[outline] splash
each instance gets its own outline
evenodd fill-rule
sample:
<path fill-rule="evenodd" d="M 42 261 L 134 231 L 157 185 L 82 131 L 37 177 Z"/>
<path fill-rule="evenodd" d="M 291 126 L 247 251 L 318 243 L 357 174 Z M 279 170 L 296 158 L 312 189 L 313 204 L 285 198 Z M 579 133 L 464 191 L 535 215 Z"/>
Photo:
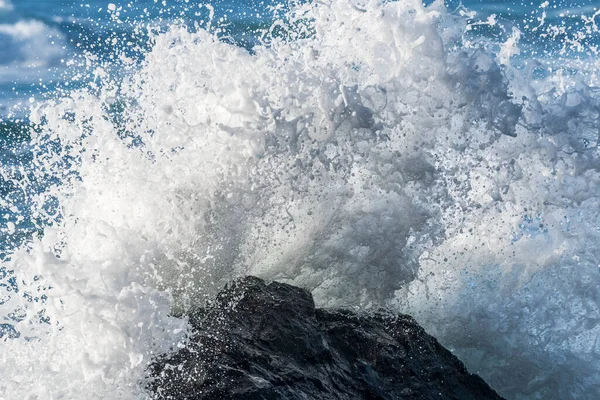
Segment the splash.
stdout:
<path fill-rule="evenodd" d="M 15 310 L 5 320 L 17 321 L 3 344 L 3 361 L 16 367 L 0 372 L 0 392 L 11 398 L 145 398 L 145 367 L 154 355 L 169 351 L 185 342 L 186 322 L 171 316 L 204 299 L 233 277 L 249 274 L 292 283 L 311 289 L 319 305 L 371 309 L 384 306 L 411 313 L 509 399 L 588 397 L 598 392 L 597 297 L 600 172 L 598 148 L 600 104 L 597 89 L 579 82 L 556 89 L 553 78 L 532 79 L 537 67 L 514 68 L 510 60 L 519 54 L 519 30 L 496 48 L 471 41 L 469 16 L 449 12 L 440 1 L 424 7 L 419 1 L 349 3 L 335 0 L 274 9 L 274 23 L 251 51 L 217 39 L 216 29 L 173 25 L 166 33 L 151 35 L 152 46 L 141 66 L 119 79 L 109 67 L 89 61 L 95 78 L 86 89 L 32 107 L 36 172 L 53 184 L 36 195 L 32 213 L 43 222 L 43 236 L 15 252 L 6 266 L 18 279 L 3 287 L 3 309 Z M 585 26 L 597 33 L 592 17 Z M 132 65 L 124 54 L 119 62 Z"/>

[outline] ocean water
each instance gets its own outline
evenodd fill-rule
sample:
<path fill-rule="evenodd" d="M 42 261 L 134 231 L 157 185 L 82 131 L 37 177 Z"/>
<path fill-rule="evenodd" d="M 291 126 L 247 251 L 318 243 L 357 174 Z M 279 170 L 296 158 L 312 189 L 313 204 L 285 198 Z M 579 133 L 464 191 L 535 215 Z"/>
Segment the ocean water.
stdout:
<path fill-rule="evenodd" d="M 183 347 L 189 325 L 176 315 L 201 302 L 234 277 L 250 274 L 308 287 L 320 307 L 385 308 L 410 314 L 507 399 L 595 399 L 600 397 L 600 31 L 600 4 L 591 0 L 555 2 L 479 1 L 449 2 L 338 0 L 282 3 L 275 1 L 86 1 L 0 1 L 0 399 L 148 399 L 146 367 L 153 357 Z"/>

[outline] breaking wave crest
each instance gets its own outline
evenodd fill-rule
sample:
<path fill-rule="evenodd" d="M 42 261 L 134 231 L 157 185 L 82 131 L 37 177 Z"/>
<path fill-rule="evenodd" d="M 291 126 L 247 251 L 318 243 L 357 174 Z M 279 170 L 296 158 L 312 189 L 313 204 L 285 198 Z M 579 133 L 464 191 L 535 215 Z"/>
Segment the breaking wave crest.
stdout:
<path fill-rule="evenodd" d="M 519 53 L 519 30 L 493 48 L 466 40 L 471 21 L 465 13 L 450 13 L 439 1 L 425 7 L 419 1 L 351 3 L 335 0 L 294 6 L 277 12 L 276 21 L 251 51 L 217 40 L 214 28 L 177 26 L 152 37 L 153 46 L 140 67 L 131 65 L 131 73 L 121 78 L 101 65 L 94 66 L 94 81 L 86 88 L 31 108 L 36 174 L 51 184 L 33 197 L 32 216 L 44 233 L 6 260 L 2 299 L 4 309 L 15 310 L 5 318 L 4 363 L 16 367 L 0 372 L 0 390 L 10 398 L 144 398 L 145 367 L 153 355 L 169 351 L 185 341 L 186 321 L 171 316 L 210 295 L 232 277 L 250 274 L 300 285 L 312 290 L 318 305 L 366 308 L 389 307 L 410 313 L 507 398 L 586 398 L 600 393 L 599 319 L 597 274 L 600 263 L 600 168 L 598 147 L 600 100 L 592 72 L 567 83 L 555 73 L 533 79 L 542 64 L 525 60 L 526 68 L 514 68 L 510 59 Z M 595 17 L 588 20 L 589 35 L 597 35 Z M 16 225 L 10 221 L 5 230 L 13 233 Z"/>

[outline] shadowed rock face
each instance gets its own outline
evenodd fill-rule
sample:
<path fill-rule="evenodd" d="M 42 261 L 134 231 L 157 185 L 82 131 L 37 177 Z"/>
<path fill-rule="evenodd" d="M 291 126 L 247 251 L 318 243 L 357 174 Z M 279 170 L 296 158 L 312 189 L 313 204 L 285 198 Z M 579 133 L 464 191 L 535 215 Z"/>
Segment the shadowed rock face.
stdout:
<path fill-rule="evenodd" d="M 189 317 L 196 331 L 189 344 L 174 354 L 157 360 L 149 367 L 153 380 L 150 389 L 156 399 L 430 399 L 501 399 L 480 377 L 468 373 L 463 364 L 429 335 L 410 316 L 379 313 L 359 314 L 349 311 L 316 309 L 311 295 L 303 289 L 276 282 L 268 284 L 256 277 L 246 277 L 230 283 L 206 309 L 197 310 Z"/>

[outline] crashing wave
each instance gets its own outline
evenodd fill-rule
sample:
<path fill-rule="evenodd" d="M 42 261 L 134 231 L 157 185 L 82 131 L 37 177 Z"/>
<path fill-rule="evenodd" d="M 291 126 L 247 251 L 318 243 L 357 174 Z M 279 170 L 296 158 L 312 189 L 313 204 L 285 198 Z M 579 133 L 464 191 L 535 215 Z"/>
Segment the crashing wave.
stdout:
<path fill-rule="evenodd" d="M 153 354 L 169 351 L 185 338 L 186 324 L 168 313 L 202 301 L 233 277 L 250 274 L 310 288 L 318 305 L 369 309 L 386 306 L 410 313 L 503 395 L 512 399 L 586 397 L 597 393 L 598 286 L 593 283 L 598 267 L 600 169 L 598 147 L 600 102 L 597 89 L 581 84 L 553 91 L 551 79 L 535 83 L 531 70 L 516 69 L 509 64 L 518 47 L 518 32 L 497 51 L 462 43 L 469 20 L 448 12 L 440 1 L 425 7 L 418 1 L 353 4 L 337 0 L 295 6 L 278 14 L 273 25 L 252 52 L 216 39 L 213 29 L 173 28 L 157 36 L 141 67 L 123 79 L 98 65 L 90 87 L 33 108 L 31 119 L 37 127 L 36 171 L 58 183 L 39 195 L 34 212 L 43 220 L 55 221 L 26 249 L 17 250 L 5 268 L 16 271 L 19 289 L 30 297 L 5 293 L 3 306 L 16 310 L 15 339 L 3 343 L 3 358 L 15 368 L 0 372 L 0 390 L 18 399 L 26 388 L 30 396 L 82 398 L 144 398 L 144 369 Z M 60 209 L 48 208 L 49 199 L 57 199 Z"/>

